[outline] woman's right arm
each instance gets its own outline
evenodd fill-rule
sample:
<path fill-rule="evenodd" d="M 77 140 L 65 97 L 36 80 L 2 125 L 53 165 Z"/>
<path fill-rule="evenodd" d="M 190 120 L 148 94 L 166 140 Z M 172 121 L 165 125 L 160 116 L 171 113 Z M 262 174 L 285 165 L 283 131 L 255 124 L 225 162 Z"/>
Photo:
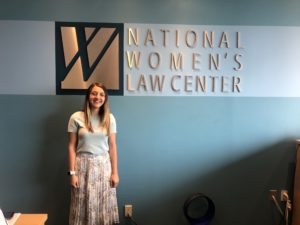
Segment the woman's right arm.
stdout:
<path fill-rule="evenodd" d="M 73 132 L 69 132 L 69 140 L 68 149 L 69 167 L 69 171 L 76 171 L 75 167 L 76 149 L 77 138 L 77 134 Z M 70 176 L 70 182 L 71 186 L 76 187 L 74 188 L 78 187 L 78 178 L 77 174 Z"/>

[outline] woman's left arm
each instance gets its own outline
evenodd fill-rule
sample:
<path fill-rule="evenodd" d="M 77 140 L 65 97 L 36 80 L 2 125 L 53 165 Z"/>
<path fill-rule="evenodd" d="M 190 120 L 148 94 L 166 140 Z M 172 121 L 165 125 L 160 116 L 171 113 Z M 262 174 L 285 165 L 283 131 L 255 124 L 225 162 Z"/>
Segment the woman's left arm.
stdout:
<path fill-rule="evenodd" d="M 109 137 L 109 151 L 111 163 L 111 167 L 112 171 L 110 181 L 111 187 L 117 188 L 116 187 L 118 186 L 119 182 L 118 170 L 117 153 L 116 137 L 116 133 L 111 133 Z"/>

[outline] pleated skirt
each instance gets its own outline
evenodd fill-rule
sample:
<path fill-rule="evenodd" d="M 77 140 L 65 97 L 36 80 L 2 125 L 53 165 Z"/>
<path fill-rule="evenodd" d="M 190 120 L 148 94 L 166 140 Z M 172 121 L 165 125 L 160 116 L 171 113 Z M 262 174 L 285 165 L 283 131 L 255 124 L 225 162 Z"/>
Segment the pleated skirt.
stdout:
<path fill-rule="evenodd" d="M 79 187 L 77 188 L 71 187 L 71 197 L 69 221 L 69 225 L 111 225 L 119 223 L 119 218 L 117 200 L 116 189 L 110 187 L 111 165 L 110 158 L 108 153 L 104 153 L 103 155 L 95 156 L 88 154 L 80 154 L 76 156 L 76 162 L 75 166 L 79 181 Z"/>

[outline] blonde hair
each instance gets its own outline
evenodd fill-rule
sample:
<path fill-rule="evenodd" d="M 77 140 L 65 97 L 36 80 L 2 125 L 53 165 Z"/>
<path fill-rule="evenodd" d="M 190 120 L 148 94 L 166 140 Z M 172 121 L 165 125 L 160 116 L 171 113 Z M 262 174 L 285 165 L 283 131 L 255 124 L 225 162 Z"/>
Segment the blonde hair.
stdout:
<path fill-rule="evenodd" d="M 91 122 L 91 111 L 89 99 L 91 93 L 93 88 L 96 86 L 102 89 L 104 89 L 103 90 L 105 94 L 105 100 L 102 106 L 100 107 L 99 112 L 100 121 L 100 125 L 103 129 L 105 134 L 106 133 L 108 137 L 110 133 L 110 112 L 108 100 L 108 93 L 106 88 L 103 84 L 99 83 L 92 83 L 87 90 L 86 96 L 85 99 L 84 111 L 85 123 L 86 128 L 91 132 L 94 132 Z"/>

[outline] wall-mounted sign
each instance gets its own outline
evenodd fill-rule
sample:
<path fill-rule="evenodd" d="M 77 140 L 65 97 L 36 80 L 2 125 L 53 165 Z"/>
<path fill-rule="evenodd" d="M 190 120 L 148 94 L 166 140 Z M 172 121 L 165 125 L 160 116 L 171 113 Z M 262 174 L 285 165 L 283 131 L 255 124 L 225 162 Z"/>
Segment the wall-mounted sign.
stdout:
<path fill-rule="evenodd" d="M 300 97 L 300 90 L 297 86 L 300 82 L 300 71 L 298 62 L 300 58 L 300 27 L 235 26 L 174 25 L 168 24 L 86 23 L 34 21 L 0 21 L 0 46 L 2 50 L 0 54 L 0 94 L 82 94 L 91 82 L 102 82 L 108 87 L 110 94 L 130 96 L 223 96 L 246 97 Z"/>
<path fill-rule="evenodd" d="M 56 39 L 56 84 L 57 94 L 82 94 L 89 87 L 91 83 L 97 82 L 104 83 L 110 92 L 110 94 L 123 94 L 123 79 L 122 75 L 123 71 L 123 59 L 122 55 L 123 45 L 123 24 L 85 23 L 62 23 L 57 22 L 55 27 Z"/>
<path fill-rule="evenodd" d="M 233 27 L 198 26 L 176 25 L 129 24 L 125 24 L 124 47 L 124 85 L 125 95 L 165 95 L 169 96 L 188 95 L 200 96 L 211 95 L 239 95 L 243 91 L 244 81 L 244 70 L 246 62 L 246 58 L 247 47 L 243 41 L 243 33 L 239 28 Z"/>

